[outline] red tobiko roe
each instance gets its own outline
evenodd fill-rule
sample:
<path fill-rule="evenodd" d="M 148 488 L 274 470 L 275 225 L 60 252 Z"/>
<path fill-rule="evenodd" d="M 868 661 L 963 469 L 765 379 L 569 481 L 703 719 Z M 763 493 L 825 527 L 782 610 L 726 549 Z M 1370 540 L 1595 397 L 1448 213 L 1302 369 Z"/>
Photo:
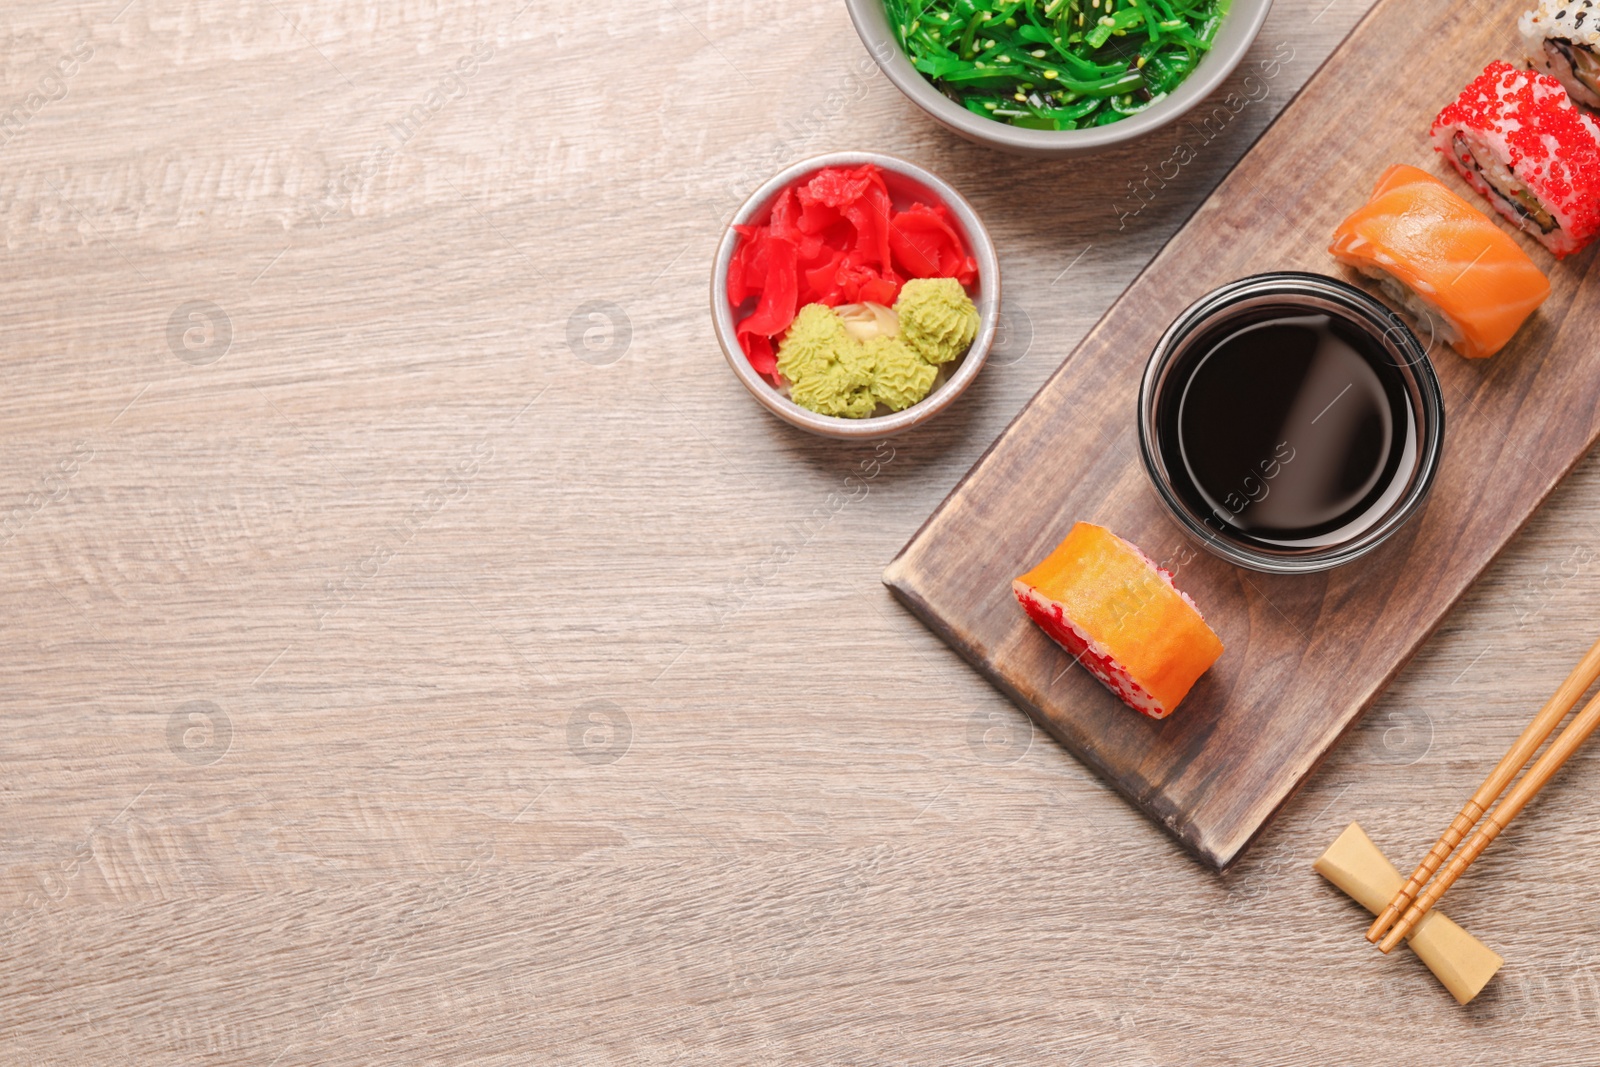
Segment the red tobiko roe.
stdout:
<path fill-rule="evenodd" d="M 1437 115 L 1431 132 L 1457 125 L 1470 130 L 1490 130 L 1504 135 L 1508 152 L 1507 164 L 1541 200 L 1559 205 L 1567 214 L 1566 229 L 1584 244 L 1600 229 L 1600 141 L 1595 121 L 1573 104 L 1559 81 L 1543 73 L 1516 68 L 1502 60 L 1495 60 Z"/>
<path fill-rule="evenodd" d="M 914 203 L 904 210 L 894 209 L 880 168 L 871 163 L 855 167 L 828 167 L 779 193 L 764 224 L 735 226 L 740 238 L 728 266 L 727 296 L 735 308 L 756 297 L 756 308 L 735 327 L 741 347 L 754 370 L 780 385 L 773 342 L 787 330 L 799 308 L 815 302 L 831 306 L 868 301 L 889 306 L 895 302 L 905 278 L 952 277 L 968 288 L 976 281 L 977 266 L 951 222 L 944 204 Z"/>

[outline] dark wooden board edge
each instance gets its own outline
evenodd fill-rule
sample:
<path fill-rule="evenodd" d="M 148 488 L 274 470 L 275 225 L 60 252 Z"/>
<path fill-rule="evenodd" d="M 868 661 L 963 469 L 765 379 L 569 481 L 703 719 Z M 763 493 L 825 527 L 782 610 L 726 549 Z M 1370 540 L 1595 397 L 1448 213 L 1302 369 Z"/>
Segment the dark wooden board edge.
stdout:
<path fill-rule="evenodd" d="M 1075 744 L 1069 736 L 1057 730 L 1040 708 L 1011 686 L 1004 675 L 990 668 L 983 656 L 954 634 L 913 589 L 890 578 L 886 572 L 885 583 L 895 597 L 931 631 L 953 649 L 998 690 L 1027 714 L 1031 720 L 1108 785 L 1131 802 L 1148 817 L 1164 826 L 1191 855 L 1218 871 L 1226 870 L 1242 851 L 1230 856 L 1222 856 L 1206 848 L 1193 832 L 1153 804 L 1150 797 L 1128 790 L 1092 752 Z"/>

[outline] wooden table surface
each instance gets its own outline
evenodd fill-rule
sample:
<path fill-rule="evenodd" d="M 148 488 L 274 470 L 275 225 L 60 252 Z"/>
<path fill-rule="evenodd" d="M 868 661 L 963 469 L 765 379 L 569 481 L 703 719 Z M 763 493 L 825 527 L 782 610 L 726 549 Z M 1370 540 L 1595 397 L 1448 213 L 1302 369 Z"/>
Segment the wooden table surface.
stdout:
<path fill-rule="evenodd" d="M 885 562 L 1363 13 L 1365 0 L 1280 0 L 1253 54 L 1288 56 L 1212 141 L 1176 129 L 1097 160 L 1047 165 L 999 157 L 946 136 L 873 71 L 839 4 L 680 0 L 641 4 L 77 1 L 7 7 L 0 142 L 5 390 L 0 395 L 0 687 L 6 708 L 0 781 L 0 1062 L 23 1064 L 1223 1064 L 1600 1061 L 1600 850 L 1583 809 L 1600 793 L 1600 750 L 1581 754 L 1448 898 L 1446 910 L 1507 958 L 1503 972 L 1464 1010 L 1406 953 L 1385 959 L 1361 940 L 1365 918 L 1309 865 L 1352 818 L 1404 864 L 1426 846 L 1592 639 L 1600 576 L 1600 466 L 1584 462 L 1237 868 L 1211 874 L 1050 741 L 892 601 L 878 579 Z M 790 431 L 749 401 L 716 350 L 706 308 L 706 271 L 724 220 L 752 187 L 794 157 L 861 146 L 898 152 L 945 175 L 983 212 L 1002 253 L 1007 340 L 961 405 L 927 428 L 878 446 L 829 443 Z M 1189 138 L 1196 158 L 1145 204 L 1127 191 Z"/>

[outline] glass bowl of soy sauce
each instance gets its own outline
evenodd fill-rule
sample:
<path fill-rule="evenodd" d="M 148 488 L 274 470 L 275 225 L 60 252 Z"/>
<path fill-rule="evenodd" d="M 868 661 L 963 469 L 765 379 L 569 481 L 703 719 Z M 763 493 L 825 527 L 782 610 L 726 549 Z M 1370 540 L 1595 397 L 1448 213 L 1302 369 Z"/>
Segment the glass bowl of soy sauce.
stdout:
<path fill-rule="evenodd" d="M 1138 399 L 1141 458 L 1158 493 L 1182 525 L 1212 553 L 1247 569 L 1274 573 L 1307 573 L 1330 569 L 1361 557 L 1393 534 L 1424 503 L 1441 458 L 1444 412 L 1440 385 L 1423 345 L 1398 315 L 1363 290 L 1336 279 L 1312 273 L 1280 272 L 1246 277 L 1209 293 L 1181 313 L 1158 342 L 1144 374 Z"/>

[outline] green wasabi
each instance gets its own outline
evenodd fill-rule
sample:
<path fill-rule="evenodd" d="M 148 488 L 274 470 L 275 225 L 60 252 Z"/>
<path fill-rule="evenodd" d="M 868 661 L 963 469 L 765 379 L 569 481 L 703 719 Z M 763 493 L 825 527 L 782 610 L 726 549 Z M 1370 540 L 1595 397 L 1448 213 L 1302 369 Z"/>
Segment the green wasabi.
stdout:
<path fill-rule="evenodd" d="M 827 372 L 830 365 L 838 361 L 848 345 L 855 343 L 846 330 L 845 323 L 833 310 L 822 304 L 809 304 L 799 310 L 779 346 L 777 353 L 777 369 L 790 383 L 797 383 L 807 378 Z"/>
<path fill-rule="evenodd" d="M 780 344 L 777 355 L 777 369 L 790 384 L 790 397 L 800 406 L 824 415 L 860 418 L 870 416 L 877 406 L 871 390 L 871 364 L 860 342 L 850 337 L 841 318 L 830 308 L 821 304 L 811 304 L 801 309 Z"/>
<path fill-rule="evenodd" d="M 931 364 L 949 363 L 964 353 L 977 335 L 979 316 L 976 308 L 960 282 L 951 278 L 928 278 L 906 281 L 895 305 L 902 339 L 913 347 Z"/>
<path fill-rule="evenodd" d="M 824 415 L 852 418 L 870 417 L 881 407 L 893 411 L 904 410 L 927 396 L 938 378 L 939 367 L 964 355 L 977 334 L 979 314 L 959 282 L 949 277 L 906 281 L 893 310 L 871 304 L 846 306 L 838 311 L 819 303 L 802 307 L 778 346 L 776 368 L 789 385 L 789 398 L 804 408 Z"/>
<path fill-rule="evenodd" d="M 862 343 L 872 367 L 871 392 L 876 400 L 893 411 L 902 410 L 921 400 L 929 393 L 937 376 L 937 368 L 925 361 L 917 351 L 899 339 L 885 336 L 879 336 Z"/>

